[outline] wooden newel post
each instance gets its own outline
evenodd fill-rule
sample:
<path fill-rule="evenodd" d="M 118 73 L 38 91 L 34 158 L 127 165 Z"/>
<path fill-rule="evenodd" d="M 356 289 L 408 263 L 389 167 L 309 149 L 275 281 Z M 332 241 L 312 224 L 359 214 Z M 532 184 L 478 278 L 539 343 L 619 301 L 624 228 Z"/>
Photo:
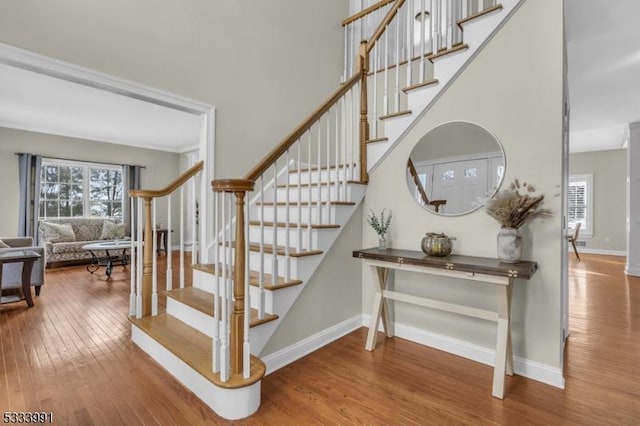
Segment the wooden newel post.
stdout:
<path fill-rule="evenodd" d="M 153 198 L 149 197 L 144 197 L 144 215 L 145 219 L 144 228 L 144 240 L 146 243 L 143 247 L 143 275 L 141 295 L 142 295 L 142 317 L 152 315 L 152 270 L 153 256 L 152 213 L 152 202 Z"/>
<path fill-rule="evenodd" d="M 368 106 L 367 87 L 367 82 L 369 59 L 369 54 L 367 50 L 367 40 L 361 41 L 357 60 L 357 64 L 360 75 L 360 126 L 359 130 L 360 142 L 360 180 L 363 184 L 368 182 L 366 141 L 369 140 Z"/>
<path fill-rule="evenodd" d="M 243 363 L 243 345 L 245 302 L 245 267 L 246 263 L 245 252 L 246 245 L 245 236 L 245 199 L 246 193 L 252 191 L 254 187 L 254 182 L 250 180 L 238 179 L 213 180 L 212 185 L 214 192 L 225 192 L 234 193 L 236 198 L 236 223 L 234 249 L 233 294 L 233 305 L 230 321 L 230 362 L 231 374 L 242 375 Z"/>

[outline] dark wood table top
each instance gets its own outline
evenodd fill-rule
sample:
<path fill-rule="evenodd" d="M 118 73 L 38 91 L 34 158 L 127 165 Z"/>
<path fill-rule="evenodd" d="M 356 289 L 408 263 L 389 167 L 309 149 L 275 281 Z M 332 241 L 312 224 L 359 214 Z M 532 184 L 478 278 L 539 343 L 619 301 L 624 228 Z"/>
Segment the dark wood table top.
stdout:
<path fill-rule="evenodd" d="M 443 269 L 477 273 L 504 277 L 529 279 L 535 272 L 538 266 L 536 262 L 528 261 L 521 261 L 517 263 L 505 263 L 493 258 L 457 255 L 453 254 L 445 257 L 439 257 L 429 256 L 420 251 L 397 249 L 389 249 L 368 248 L 353 251 L 353 257 L 363 259 L 377 260 L 395 263 L 429 267 Z"/>

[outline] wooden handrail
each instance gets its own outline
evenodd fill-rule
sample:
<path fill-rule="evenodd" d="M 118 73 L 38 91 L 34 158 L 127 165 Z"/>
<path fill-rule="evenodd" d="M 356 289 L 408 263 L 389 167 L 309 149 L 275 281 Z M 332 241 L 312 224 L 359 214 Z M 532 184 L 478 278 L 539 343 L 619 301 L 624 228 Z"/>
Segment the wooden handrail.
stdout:
<path fill-rule="evenodd" d="M 407 165 L 414 182 L 417 187 L 424 204 L 426 205 L 430 203 L 429 202 L 426 192 L 419 179 L 417 171 L 414 164 L 410 157 L 407 164 Z"/>
<path fill-rule="evenodd" d="M 158 190 L 129 190 L 129 195 L 132 197 L 141 197 L 147 199 L 165 196 L 173 192 L 192 177 L 203 169 L 204 161 L 199 161 L 165 188 Z"/>
<path fill-rule="evenodd" d="M 417 171 L 414 164 L 410 158 L 409 158 L 407 166 L 421 196 L 424 205 L 433 206 L 436 213 L 439 212 L 440 205 L 446 205 L 447 201 L 445 200 L 429 200 L 427 196 L 426 191 L 419 179 Z"/>
<path fill-rule="evenodd" d="M 318 108 L 295 129 L 258 164 L 244 177 L 247 180 L 255 181 L 290 147 L 325 113 L 346 93 L 359 81 L 361 77 L 360 72 L 358 72 L 348 80 Z"/>
<path fill-rule="evenodd" d="M 390 3 L 396 0 L 383 0 L 371 6 L 370 6 L 355 14 L 347 18 L 342 21 L 342 25 L 343 27 L 351 23 L 356 21 L 365 16 L 385 6 Z"/>
<path fill-rule="evenodd" d="M 397 0 L 388 13 L 379 25 L 369 41 L 367 42 L 366 49 L 367 53 L 371 51 L 377 41 L 381 36 L 384 32 L 386 27 L 393 19 L 397 13 L 400 7 L 404 4 L 405 0 Z"/>

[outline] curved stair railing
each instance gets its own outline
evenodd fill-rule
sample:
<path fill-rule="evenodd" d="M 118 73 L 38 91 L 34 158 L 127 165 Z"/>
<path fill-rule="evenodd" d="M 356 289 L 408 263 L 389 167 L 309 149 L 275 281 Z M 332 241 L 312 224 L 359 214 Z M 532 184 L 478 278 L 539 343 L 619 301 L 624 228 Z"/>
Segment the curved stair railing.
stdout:
<path fill-rule="evenodd" d="M 188 220 L 191 225 L 191 239 L 189 243 L 191 250 L 191 263 L 197 262 L 197 253 L 198 249 L 196 215 L 196 175 L 202 171 L 204 163 L 200 161 L 164 188 L 159 190 L 142 189 L 129 191 L 132 212 L 130 228 L 132 232 L 131 245 L 132 266 L 130 270 L 131 275 L 130 310 L 130 316 L 140 318 L 151 315 L 155 317 L 158 313 L 158 273 L 157 269 L 158 239 L 157 207 L 159 200 L 165 200 L 167 211 L 166 215 L 167 223 L 165 232 L 167 233 L 166 260 L 166 286 L 167 292 L 173 288 L 172 235 L 172 214 L 173 194 L 177 193 L 179 199 L 178 210 L 179 218 L 178 237 L 180 242 L 179 261 L 179 274 L 180 288 L 184 288 L 186 271 L 185 264 L 185 226 Z M 191 195 L 190 200 L 191 205 L 187 209 L 185 191 L 190 191 Z M 191 217 L 185 217 L 184 211 L 192 211 Z"/>

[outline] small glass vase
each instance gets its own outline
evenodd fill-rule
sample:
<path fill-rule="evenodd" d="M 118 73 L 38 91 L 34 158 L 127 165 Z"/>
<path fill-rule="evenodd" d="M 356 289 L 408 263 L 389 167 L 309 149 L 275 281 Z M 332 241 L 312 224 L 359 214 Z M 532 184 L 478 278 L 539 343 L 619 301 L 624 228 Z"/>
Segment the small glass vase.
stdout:
<path fill-rule="evenodd" d="M 499 233 L 497 235 L 497 256 L 500 261 L 506 263 L 517 263 L 521 260 L 522 254 L 522 237 L 518 228 L 505 227 L 500 229 Z"/>
<path fill-rule="evenodd" d="M 387 248 L 387 243 L 386 234 L 382 234 L 384 235 L 379 235 L 378 245 L 378 249 L 381 250 L 386 250 Z"/>

